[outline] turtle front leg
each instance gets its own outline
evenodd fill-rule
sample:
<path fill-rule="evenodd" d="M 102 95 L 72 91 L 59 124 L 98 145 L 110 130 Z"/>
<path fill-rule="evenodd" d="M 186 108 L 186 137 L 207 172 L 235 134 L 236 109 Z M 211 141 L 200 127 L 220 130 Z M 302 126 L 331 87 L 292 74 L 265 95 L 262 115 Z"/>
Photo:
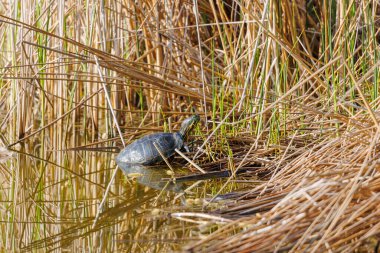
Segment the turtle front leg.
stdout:
<path fill-rule="evenodd" d="M 189 148 L 185 143 L 182 148 L 184 150 L 187 152 L 190 152 L 190 149 Z"/>

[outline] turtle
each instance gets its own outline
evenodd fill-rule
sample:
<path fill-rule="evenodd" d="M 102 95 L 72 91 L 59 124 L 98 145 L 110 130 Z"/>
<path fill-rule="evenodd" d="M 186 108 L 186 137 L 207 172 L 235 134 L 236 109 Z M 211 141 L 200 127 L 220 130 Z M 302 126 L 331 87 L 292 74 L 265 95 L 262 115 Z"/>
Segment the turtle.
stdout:
<path fill-rule="evenodd" d="M 179 150 L 184 149 L 188 150 L 187 146 L 185 145 L 184 140 L 188 134 L 200 120 L 200 116 L 196 114 L 182 121 L 181 127 L 179 131 L 174 133 L 157 133 L 148 135 L 141 138 L 135 141 L 127 146 L 117 155 L 115 159 L 117 164 L 129 165 L 148 166 L 154 165 L 158 163 L 164 161 L 160 153 L 161 152 L 165 158 L 169 158 L 175 154 L 175 149 Z M 159 150 L 158 152 L 157 147 Z"/>

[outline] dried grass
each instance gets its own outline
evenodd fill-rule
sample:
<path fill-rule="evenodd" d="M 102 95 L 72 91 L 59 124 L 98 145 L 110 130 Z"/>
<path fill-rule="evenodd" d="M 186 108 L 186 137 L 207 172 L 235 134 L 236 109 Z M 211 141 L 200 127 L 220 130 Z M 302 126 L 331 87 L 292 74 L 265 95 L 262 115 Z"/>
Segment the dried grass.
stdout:
<path fill-rule="evenodd" d="M 380 232 L 379 222 L 380 216 L 380 195 L 379 130 L 369 118 L 365 129 L 359 129 L 349 124 L 344 126 L 344 130 L 340 136 L 326 139 L 304 149 L 301 153 L 296 149 L 286 156 L 292 156 L 294 152 L 300 153 L 295 157 L 285 158 L 272 178 L 265 183 L 252 189 L 233 197 L 231 203 L 220 211 L 221 217 L 227 217 L 234 220 L 221 227 L 220 229 L 188 248 L 189 251 L 200 252 L 262 252 L 283 251 L 298 252 L 302 251 L 315 252 L 350 252 L 362 245 L 368 244 L 372 238 L 374 248 Z M 268 171 L 273 172 L 274 166 L 269 166 Z"/>

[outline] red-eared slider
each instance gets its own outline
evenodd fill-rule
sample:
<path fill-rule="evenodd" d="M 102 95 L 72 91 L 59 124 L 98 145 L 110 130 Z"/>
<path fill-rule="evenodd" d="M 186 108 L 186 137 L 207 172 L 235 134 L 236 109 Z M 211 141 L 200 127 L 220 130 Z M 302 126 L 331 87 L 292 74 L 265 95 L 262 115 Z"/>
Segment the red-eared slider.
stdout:
<path fill-rule="evenodd" d="M 163 160 L 159 152 L 156 147 L 157 146 L 162 154 L 167 158 L 175 154 L 175 149 L 179 149 L 186 148 L 184 144 L 184 140 L 188 134 L 194 127 L 198 123 L 200 119 L 199 115 L 194 115 L 189 118 L 185 119 L 182 123 L 179 131 L 174 133 L 157 133 L 148 135 L 137 140 L 126 147 L 118 154 L 115 160 L 118 164 L 123 163 L 133 165 L 141 165 L 146 166 L 155 164 Z"/>

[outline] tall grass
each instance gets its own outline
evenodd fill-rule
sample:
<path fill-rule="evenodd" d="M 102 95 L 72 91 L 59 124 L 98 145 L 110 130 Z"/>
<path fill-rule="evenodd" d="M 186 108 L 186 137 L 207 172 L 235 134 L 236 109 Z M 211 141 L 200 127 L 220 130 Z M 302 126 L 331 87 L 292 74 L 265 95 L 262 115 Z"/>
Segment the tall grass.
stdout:
<path fill-rule="evenodd" d="M 16 0 L 0 3 L 0 103 L 2 112 L 1 142 L 15 152 L 15 158 L 1 163 L 0 213 L 1 225 L 0 246 L 2 250 L 29 250 L 39 248 L 70 250 L 126 250 L 141 251 L 180 250 L 184 239 L 193 240 L 208 235 L 188 249 L 223 251 L 223 245 L 230 245 L 232 250 L 303 250 L 309 247 L 316 251 L 360 249 L 377 240 L 378 214 L 365 212 L 355 204 L 362 203 L 367 209 L 378 205 L 377 186 L 379 79 L 379 7 L 376 1 L 363 0 L 325 1 L 251 1 L 247 0 L 215 1 L 55 1 L 41 0 L 25 1 Z M 99 203 L 115 168 L 113 154 L 101 151 L 112 146 L 123 147 L 116 126 L 121 126 L 127 143 L 148 132 L 177 130 L 185 117 L 195 113 L 202 115 L 202 126 L 196 133 L 195 149 L 191 156 L 205 170 L 229 169 L 233 171 L 248 170 L 243 178 L 231 177 L 225 184 L 207 185 L 194 190 L 196 196 L 215 199 L 219 193 L 235 190 L 242 182 L 246 194 L 231 196 L 230 211 L 217 205 L 218 210 L 193 210 L 194 219 L 180 215 L 186 207 L 164 205 L 171 198 L 165 195 L 156 206 L 151 203 L 154 193 L 138 195 L 139 187 L 118 174 L 97 226 L 90 228 Z M 164 210 L 161 219 L 143 216 L 158 206 Z M 165 226 L 165 213 L 175 212 L 176 221 Z M 307 200 L 320 207 L 306 215 Z M 306 189 L 311 189 L 291 204 L 286 201 Z M 366 219 L 368 226 L 358 226 L 351 217 Z M 113 117 L 106 98 L 108 92 L 117 121 Z M 202 223 L 204 230 L 194 227 L 191 222 Z M 368 192 L 357 199 L 360 189 Z M 280 224 L 290 225 L 282 233 Z M 266 238 L 260 249 L 256 244 Z M 327 242 L 329 238 L 336 238 L 336 243 Z M 237 238 L 249 238 L 241 243 Z M 302 233 L 310 235 L 310 241 Z"/>

